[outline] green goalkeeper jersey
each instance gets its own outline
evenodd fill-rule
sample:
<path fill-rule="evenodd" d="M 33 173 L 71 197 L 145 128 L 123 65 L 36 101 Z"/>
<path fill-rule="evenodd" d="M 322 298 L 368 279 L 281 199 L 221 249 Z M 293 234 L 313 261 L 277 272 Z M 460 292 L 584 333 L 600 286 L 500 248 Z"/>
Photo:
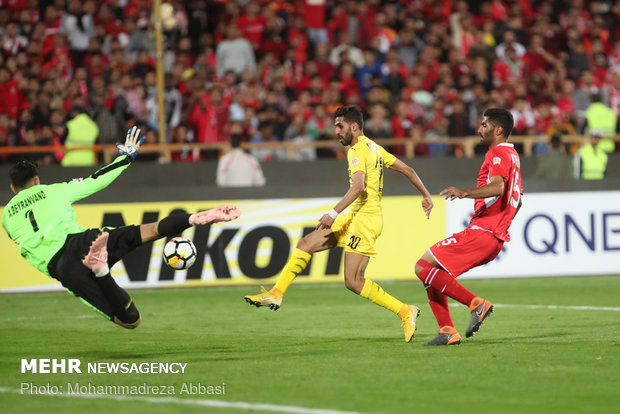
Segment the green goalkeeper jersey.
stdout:
<path fill-rule="evenodd" d="M 49 276 L 47 267 L 49 262 L 65 243 L 67 235 L 81 232 L 86 229 L 78 224 L 72 204 L 106 187 L 124 171 L 131 164 L 131 158 L 125 155 L 120 155 L 110 164 L 84 179 L 75 179 L 69 182 L 46 185 L 36 185 L 21 191 L 13 197 L 5 207 L 3 212 L 2 225 L 9 236 L 19 247 L 21 255 L 36 268 Z"/>

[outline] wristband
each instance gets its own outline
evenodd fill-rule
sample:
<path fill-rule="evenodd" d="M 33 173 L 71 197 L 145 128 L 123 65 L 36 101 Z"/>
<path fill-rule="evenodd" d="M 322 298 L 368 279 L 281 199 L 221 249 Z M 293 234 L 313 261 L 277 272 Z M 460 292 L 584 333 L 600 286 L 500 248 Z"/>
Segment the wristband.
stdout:
<path fill-rule="evenodd" d="M 331 210 L 331 211 L 327 213 L 331 218 L 335 220 L 337 217 L 339 213 L 334 209 Z"/>

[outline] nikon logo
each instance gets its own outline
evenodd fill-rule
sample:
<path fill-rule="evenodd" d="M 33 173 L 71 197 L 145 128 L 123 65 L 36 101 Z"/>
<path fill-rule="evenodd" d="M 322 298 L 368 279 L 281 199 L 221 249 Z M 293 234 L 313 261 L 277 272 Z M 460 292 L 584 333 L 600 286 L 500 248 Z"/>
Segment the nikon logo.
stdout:
<path fill-rule="evenodd" d="M 256 279 L 265 279 L 279 274 L 287 262 L 291 247 L 291 241 L 288 234 L 283 228 L 275 226 L 261 226 L 254 228 L 245 234 L 242 239 L 235 257 L 233 252 L 224 253 L 231 242 L 242 228 L 225 228 L 215 236 L 211 234 L 211 225 L 195 227 L 195 232 L 192 240 L 197 248 L 197 259 L 195 264 L 187 270 L 186 280 L 202 280 L 203 266 L 206 260 L 210 260 L 216 279 L 231 279 L 229 260 L 235 260 L 238 264 L 239 269 L 245 277 Z M 153 242 L 141 246 L 124 258 L 123 262 L 129 278 L 133 282 L 146 282 L 153 253 Z M 344 251 L 340 248 L 336 248 L 329 251 L 326 265 L 323 274 L 328 275 L 338 275 Z M 262 266 L 257 265 L 258 244 L 266 239 L 270 242 L 271 250 L 268 255 L 268 263 Z M 102 226 L 122 226 L 127 225 L 121 213 L 105 213 Z M 175 271 L 161 262 L 158 281 L 175 281 Z M 148 211 L 143 213 L 142 223 L 156 222 L 161 218 L 158 211 Z M 310 274 L 312 263 L 312 258 L 307 267 L 298 276 L 306 276 Z M 300 229 L 302 237 L 313 231 L 315 227 L 305 227 Z M 171 214 L 186 213 L 185 209 L 172 210 Z"/>

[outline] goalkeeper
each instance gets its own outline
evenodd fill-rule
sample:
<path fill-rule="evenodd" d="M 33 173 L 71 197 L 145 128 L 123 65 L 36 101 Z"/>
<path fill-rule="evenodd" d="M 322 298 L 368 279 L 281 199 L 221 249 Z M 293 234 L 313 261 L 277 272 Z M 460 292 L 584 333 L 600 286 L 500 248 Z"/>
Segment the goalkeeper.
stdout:
<path fill-rule="evenodd" d="M 109 320 L 125 328 L 134 329 L 141 323 L 141 317 L 134 303 L 126 291 L 118 286 L 110 274 L 110 267 L 140 245 L 164 237 L 173 236 L 192 226 L 233 220 L 241 215 L 238 207 L 225 205 L 195 214 L 181 214 L 169 216 L 156 223 L 101 229 L 85 229 L 77 223 L 73 203 L 105 188 L 123 172 L 135 158 L 144 139 L 140 137 L 140 129 L 135 126 L 128 131 L 124 145 L 116 144 L 121 154 L 113 162 L 86 178 L 48 185 L 41 184 L 36 164 L 28 161 L 20 161 L 10 169 L 11 189 L 15 195 L 4 208 L 2 225 L 9 236 L 19 247 L 21 255 L 30 263 L 42 272 L 58 280 L 68 291 Z"/>

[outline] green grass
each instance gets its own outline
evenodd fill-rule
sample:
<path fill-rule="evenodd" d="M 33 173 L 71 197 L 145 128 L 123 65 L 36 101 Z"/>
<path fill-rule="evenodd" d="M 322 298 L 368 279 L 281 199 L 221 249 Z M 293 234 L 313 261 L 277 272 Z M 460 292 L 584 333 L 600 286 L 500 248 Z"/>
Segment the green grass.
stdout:
<path fill-rule="evenodd" d="M 283 308 L 277 312 L 248 306 L 241 298 L 257 288 L 211 288 L 140 290 L 131 292 L 143 316 L 143 325 L 135 331 L 127 331 L 108 323 L 68 294 L 3 295 L 0 300 L 0 388 L 18 390 L 22 382 L 57 385 L 72 383 L 103 385 L 174 385 L 177 399 L 213 399 L 375 413 L 482 413 L 617 413 L 620 384 L 620 312 L 498 307 L 476 336 L 457 347 L 424 348 L 419 345 L 435 336 L 438 330 L 421 285 L 413 282 L 381 284 L 390 294 L 421 306 L 419 329 L 412 343 L 404 343 L 399 321 L 394 315 L 348 292 L 342 285 L 294 285 L 287 295 Z M 619 306 L 620 276 L 464 281 L 466 287 L 498 304 L 583 306 Z M 239 413 L 238 409 L 103 398 L 77 398 L 0 392 L 1 412 L 90 413 L 161 413 L 180 412 Z M 115 374 L 20 374 L 20 358 L 80 358 L 83 369 L 87 362 L 188 362 L 186 373 L 181 375 Z M 226 395 L 178 395 L 182 383 L 210 385 L 226 384 Z M 463 336 L 470 312 L 461 305 L 452 308 L 453 320 Z"/>

